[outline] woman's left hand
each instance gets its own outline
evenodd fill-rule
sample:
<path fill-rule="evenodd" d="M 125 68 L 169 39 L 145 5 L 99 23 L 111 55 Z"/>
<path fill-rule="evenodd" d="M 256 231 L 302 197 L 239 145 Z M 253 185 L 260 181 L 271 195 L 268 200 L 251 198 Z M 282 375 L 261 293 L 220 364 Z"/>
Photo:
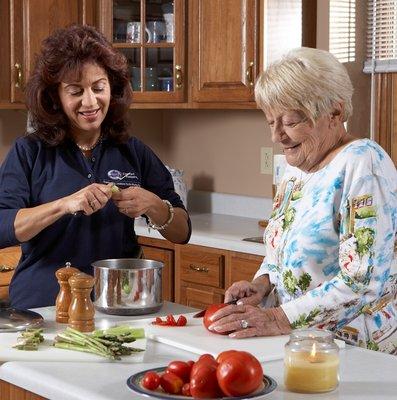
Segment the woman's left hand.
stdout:
<path fill-rule="evenodd" d="M 123 189 L 113 194 L 112 198 L 114 202 L 118 208 L 120 212 L 132 218 L 138 217 L 144 214 L 148 214 L 148 212 L 156 203 L 157 199 L 161 206 L 161 200 L 153 193 L 140 187 L 135 186 Z"/>
<path fill-rule="evenodd" d="M 230 305 L 217 311 L 211 318 L 213 322 L 209 327 L 210 330 L 214 330 L 218 333 L 233 332 L 228 335 L 233 338 L 242 338 L 258 336 L 274 336 L 287 334 L 291 332 L 291 327 L 289 321 L 281 307 L 264 309 L 250 305 Z"/>

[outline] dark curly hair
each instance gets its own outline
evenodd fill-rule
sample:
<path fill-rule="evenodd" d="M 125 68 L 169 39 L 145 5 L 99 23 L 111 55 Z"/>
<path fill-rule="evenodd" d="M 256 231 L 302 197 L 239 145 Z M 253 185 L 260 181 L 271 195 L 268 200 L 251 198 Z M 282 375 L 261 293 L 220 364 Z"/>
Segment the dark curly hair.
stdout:
<path fill-rule="evenodd" d="M 33 131 L 36 136 L 50 146 L 55 146 L 63 142 L 69 130 L 70 122 L 63 110 L 58 94 L 58 87 L 63 78 L 70 73 L 74 73 L 80 76 L 84 64 L 88 62 L 96 63 L 106 71 L 109 79 L 111 90 L 111 99 L 108 111 L 101 127 L 103 134 L 117 142 L 125 142 L 129 135 L 127 131 L 128 125 L 127 112 L 132 100 L 132 93 L 126 56 L 114 49 L 104 36 L 93 27 L 85 25 L 72 25 L 66 28 L 57 30 L 42 42 L 41 50 L 35 61 L 35 66 L 26 87 L 26 102 L 30 115 Z"/>

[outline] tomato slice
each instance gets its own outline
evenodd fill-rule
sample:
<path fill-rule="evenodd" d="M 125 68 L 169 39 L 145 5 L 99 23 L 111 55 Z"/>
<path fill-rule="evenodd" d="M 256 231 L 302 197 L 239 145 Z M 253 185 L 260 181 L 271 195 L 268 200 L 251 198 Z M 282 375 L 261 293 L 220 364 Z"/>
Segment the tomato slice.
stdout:
<path fill-rule="evenodd" d="M 175 319 L 173 315 L 171 314 L 170 314 L 166 316 L 166 320 L 169 326 L 176 326 L 177 324 Z"/>
<path fill-rule="evenodd" d="M 185 326 L 187 323 L 187 318 L 185 316 L 181 315 L 180 315 L 177 320 L 176 323 L 177 326 Z"/>

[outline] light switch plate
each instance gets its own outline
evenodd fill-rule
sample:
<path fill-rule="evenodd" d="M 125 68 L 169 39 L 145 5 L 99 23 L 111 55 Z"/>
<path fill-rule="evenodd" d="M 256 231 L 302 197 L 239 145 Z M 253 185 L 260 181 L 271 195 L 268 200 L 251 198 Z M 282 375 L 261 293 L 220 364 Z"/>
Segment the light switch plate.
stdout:
<path fill-rule="evenodd" d="M 261 174 L 267 174 L 271 175 L 273 172 L 273 148 L 271 147 L 261 147 L 260 150 L 260 170 Z"/>

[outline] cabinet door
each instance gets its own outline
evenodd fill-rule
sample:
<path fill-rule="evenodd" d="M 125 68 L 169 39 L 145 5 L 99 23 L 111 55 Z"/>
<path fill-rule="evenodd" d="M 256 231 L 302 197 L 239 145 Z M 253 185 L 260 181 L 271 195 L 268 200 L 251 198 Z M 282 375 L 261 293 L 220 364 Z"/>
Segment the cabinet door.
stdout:
<path fill-rule="evenodd" d="M 225 287 L 227 288 L 233 283 L 241 280 L 252 281 L 255 274 L 259 268 L 263 260 L 263 256 L 259 256 L 242 253 L 231 252 L 230 255 L 230 264 L 229 264 L 226 272 Z"/>
<path fill-rule="evenodd" d="M 244 102 L 253 101 L 253 85 L 258 69 L 258 31 L 257 27 L 258 9 L 258 0 L 191 0 L 191 10 L 189 14 L 189 23 L 191 44 L 189 54 L 193 75 L 192 87 L 193 101 L 202 102 Z"/>
<path fill-rule="evenodd" d="M 99 24 L 100 28 L 107 38 L 113 42 L 113 46 L 123 52 L 128 61 L 133 92 L 133 103 L 150 103 L 181 102 L 185 100 L 186 85 L 185 80 L 185 0 L 119 0 L 115 1 L 100 0 Z"/>
<path fill-rule="evenodd" d="M 186 286 L 182 286 L 181 291 L 181 295 L 179 303 L 188 306 L 195 308 L 202 309 L 206 309 L 209 305 L 223 302 L 223 295 L 220 293 L 214 292 L 210 290 L 206 290 L 205 288 L 195 288 Z"/>
<path fill-rule="evenodd" d="M 34 66 L 34 56 L 39 50 L 43 39 L 58 28 L 65 27 L 73 23 L 94 23 L 94 11 L 95 7 L 94 0 L 0 0 L 0 12 L 2 19 L 0 26 L 2 41 L 0 52 L 1 60 L 0 73 L 0 106 L 14 108 L 24 103 L 24 90 L 27 79 Z"/>
<path fill-rule="evenodd" d="M 21 250 L 19 246 L 0 249 L 0 300 L 8 299 L 8 290 L 9 284 L 14 273 L 15 268 L 17 265 L 21 256 Z"/>
<path fill-rule="evenodd" d="M 146 246 L 142 246 L 143 251 L 145 259 L 149 259 L 162 262 L 164 265 L 162 276 L 162 288 L 163 300 L 174 302 L 174 267 L 173 269 L 174 262 L 173 251 L 165 249 Z"/>

